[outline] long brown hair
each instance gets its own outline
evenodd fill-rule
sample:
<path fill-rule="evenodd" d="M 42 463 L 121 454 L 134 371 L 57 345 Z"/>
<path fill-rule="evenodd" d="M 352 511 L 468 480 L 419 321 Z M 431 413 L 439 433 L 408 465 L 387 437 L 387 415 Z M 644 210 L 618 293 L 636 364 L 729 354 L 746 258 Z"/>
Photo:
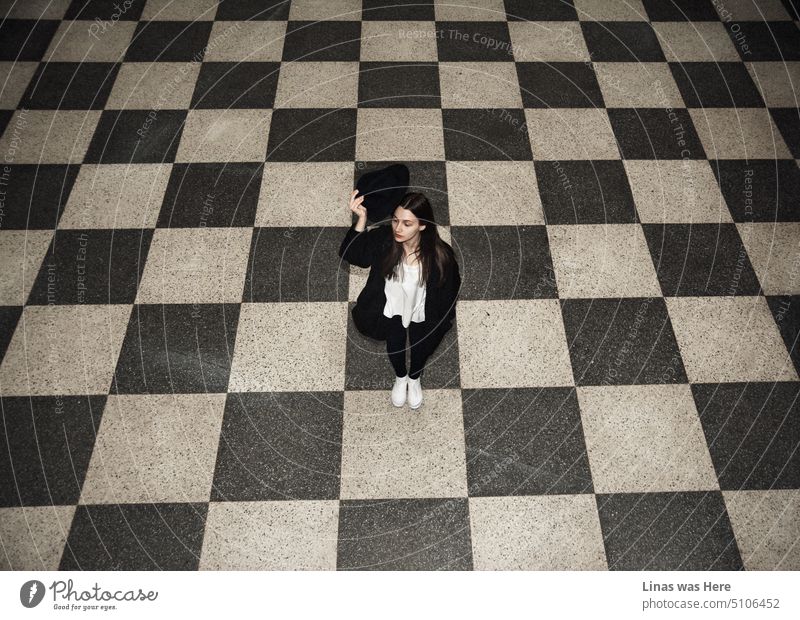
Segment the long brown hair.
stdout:
<path fill-rule="evenodd" d="M 431 275 L 432 268 L 435 263 L 439 276 L 438 286 L 442 287 L 449 274 L 451 266 L 456 260 L 452 247 L 440 238 L 430 202 L 424 194 L 417 192 L 411 192 L 405 194 L 398 207 L 411 211 L 425 227 L 419 234 L 418 260 L 421 267 L 420 272 L 422 283 L 427 283 Z M 391 246 L 384 256 L 381 266 L 381 273 L 384 278 L 395 277 L 395 270 L 400 270 L 404 258 L 403 245 L 392 237 L 392 242 Z"/>

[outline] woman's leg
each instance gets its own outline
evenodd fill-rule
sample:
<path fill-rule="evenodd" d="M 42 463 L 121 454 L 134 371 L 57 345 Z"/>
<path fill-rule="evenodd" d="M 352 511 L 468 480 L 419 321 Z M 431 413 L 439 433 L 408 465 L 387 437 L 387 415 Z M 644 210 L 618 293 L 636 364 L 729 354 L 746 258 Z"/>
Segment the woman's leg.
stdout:
<path fill-rule="evenodd" d="M 433 343 L 434 334 L 429 334 L 425 337 L 425 333 L 424 323 L 419 323 L 411 322 L 409 326 L 409 338 L 411 349 L 411 360 L 409 378 L 414 379 L 421 377 L 427 360 L 435 348 L 430 348 Z"/>
<path fill-rule="evenodd" d="M 402 320 L 400 316 L 395 316 L 388 320 L 388 334 L 386 339 L 387 351 L 390 361 L 398 377 L 405 377 L 407 373 L 406 366 L 406 349 L 407 331 L 402 324 Z"/>

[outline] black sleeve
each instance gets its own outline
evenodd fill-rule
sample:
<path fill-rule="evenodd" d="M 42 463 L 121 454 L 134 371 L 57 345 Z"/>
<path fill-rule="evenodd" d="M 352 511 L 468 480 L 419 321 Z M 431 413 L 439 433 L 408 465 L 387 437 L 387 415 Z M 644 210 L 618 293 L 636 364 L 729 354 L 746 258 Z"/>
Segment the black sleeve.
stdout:
<path fill-rule="evenodd" d="M 444 285 L 447 293 L 443 296 L 447 301 L 447 306 L 443 309 L 447 317 L 452 320 L 455 316 L 456 305 L 461 284 L 461 278 L 458 263 L 453 252 L 452 255 L 452 267 L 450 272 L 450 276 L 446 281 Z"/>
<path fill-rule="evenodd" d="M 348 230 L 339 248 L 339 256 L 350 264 L 366 268 L 370 267 L 383 247 L 383 243 L 387 234 L 386 229 L 390 228 L 385 226 L 378 226 L 370 230 L 365 230 L 358 233 L 355 229 L 355 222 Z"/>

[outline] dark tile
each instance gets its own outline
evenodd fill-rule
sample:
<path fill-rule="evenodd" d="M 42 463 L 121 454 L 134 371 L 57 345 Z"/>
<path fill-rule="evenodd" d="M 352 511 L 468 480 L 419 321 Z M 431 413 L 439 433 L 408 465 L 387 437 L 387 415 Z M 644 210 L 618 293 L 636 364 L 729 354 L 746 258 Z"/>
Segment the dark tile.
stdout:
<path fill-rule="evenodd" d="M 15 164 L 9 166 L 2 185 L 4 203 L 0 212 L 0 230 L 55 230 L 79 171 L 80 165 L 44 164 Z"/>
<path fill-rule="evenodd" d="M 734 222 L 779 222 L 800 221 L 800 171 L 793 160 L 745 160 L 711 160 L 710 165 L 716 177 Z"/>
<path fill-rule="evenodd" d="M 524 108 L 587 108 L 604 107 L 604 100 L 593 69 L 589 64 L 578 62 L 517 62 L 516 66 Z"/>
<path fill-rule="evenodd" d="M 642 0 L 650 21 L 719 21 L 720 18 L 711 0 Z"/>
<path fill-rule="evenodd" d="M 792 156 L 796 159 L 800 159 L 800 108 L 771 108 L 770 113 Z"/>
<path fill-rule="evenodd" d="M 11 61 L 15 62 L 30 61 L 38 61 L 42 59 L 59 24 L 59 20 L 37 20 L 3 19 L 0 23 L 0 61 Z"/>
<path fill-rule="evenodd" d="M 706 154 L 687 109 L 676 109 L 669 111 L 664 108 L 611 108 L 607 111 L 623 159 L 659 160 L 664 159 L 706 159 Z"/>
<path fill-rule="evenodd" d="M 361 21 L 337 21 L 328 20 L 319 22 L 305 21 L 288 21 L 282 56 L 282 61 L 359 61 L 360 57 L 361 31 Z"/>
<path fill-rule="evenodd" d="M 387 399 L 395 381 L 395 372 L 389 361 L 386 343 L 363 336 L 354 325 L 351 312 L 355 303 L 348 303 L 348 319 L 345 376 L 345 390 L 372 390 L 387 391 Z M 455 321 L 431 356 L 427 359 L 422 377 L 422 381 L 425 389 L 457 389 L 460 385 L 459 355 L 457 329 Z M 407 368 L 410 368 L 410 350 L 406 355 Z"/>
<path fill-rule="evenodd" d="M 581 26 L 589 53 L 593 62 L 649 62 L 666 61 L 657 37 L 650 24 L 646 22 L 630 22 L 616 21 L 608 22 L 582 21 Z"/>
<path fill-rule="evenodd" d="M 341 500 L 339 511 L 338 570 L 425 570 L 473 570 L 467 498 L 421 499 Z"/>
<path fill-rule="evenodd" d="M 542 225 L 484 226 L 477 227 L 455 226 L 451 228 L 452 243 L 461 264 L 470 267 L 460 275 L 463 279 L 458 299 L 467 300 L 492 300 L 557 298 L 557 293 L 546 227 Z"/>
<path fill-rule="evenodd" d="M 84 159 L 84 163 L 164 163 L 173 162 L 179 145 L 187 112 L 183 110 L 172 110 L 165 109 L 157 111 L 154 116 L 149 110 L 125 110 L 103 111 Z"/>
<path fill-rule="evenodd" d="M 243 62 L 239 63 L 221 62 L 202 63 L 191 104 L 192 108 L 225 110 L 230 108 L 243 109 L 262 109 L 273 108 L 280 66 L 278 62 Z"/>
<path fill-rule="evenodd" d="M 769 306 L 796 370 L 800 373 L 800 296 L 794 295 L 792 296 L 770 296 L 766 298 Z"/>
<path fill-rule="evenodd" d="M 3 360 L 5 353 L 10 343 L 22 312 L 22 306 L 0 306 L 0 363 Z"/>
<path fill-rule="evenodd" d="M 547 224 L 589 224 L 612 223 L 638 223 L 637 213 L 625 170 L 622 162 L 618 160 L 598 160 L 596 161 L 535 161 L 535 168 L 539 192 Z"/>
<path fill-rule="evenodd" d="M 0 137 L 5 131 L 5 130 L 14 114 L 14 110 L 0 110 Z"/>
<path fill-rule="evenodd" d="M 507 389 L 462 390 L 469 496 L 503 496 L 592 493 L 593 488 L 577 397 L 574 388 L 519 388 Z"/>
<path fill-rule="evenodd" d="M 175 164 L 172 168 L 170 177 L 157 223 L 158 227 L 190 228 L 195 227 L 245 227 L 254 225 L 264 164 L 230 162 L 226 163 L 207 163 Z"/>
<path fill-rule="evenodd" d="M 185 571 L 198 569 L 208 508 L 206 503 L 149 503 L 139 504 L 79 505 L 76 510 L 58 570 L 112 570 L 135 571 L 168 570 Z"/>
<path fill-rule="evenodd" d="M 341 392 L 298 393 L 230 393 L 227 397 L 210 501 L 319 500 L 339 500 L 343 396 Z"/>
<path fill-rule="evenodd" d="M 505 8 L 508 21 L 578 21 L 578 16 L 573 4 L 573 0 L 536 0 L 532 2 L 528 0 L 504 0 Z"/>
<path fill-rule="evenodd" d="M 240 309 L 240 304 L 148 304 L 134 305 L 117 364 L 112 385 L 112 393 L 145 394 L 170 393 L 225 393 L 227 389 Z"/>
<path fill-rule="evenodd" d="M 202 60 L 205 48 L 208 42 L 213 22 L 209 21 L 143 21 L 138 23 L 136 30 L 128 47 L 125 57 L 125 62 L 198 62 Z"/>
<path fill-rule="evenodd" d="M 409 181 L 408 192 L 423 192 L 429 200 L 433 209 L 435 222 L 440 226 L 446 226 L 450 225 L 446 171 L 446 163 L 442 161 L 428 161 L 421 160 L 403 162 L 409 170 Z M 363 174 L 386 167 L 391 162 L 383 161 L 357 161 L 354 167 L 354 174 L 353 187 L 355 188 L 358 180 Z"/>
<path fill-rule="evenodd" d="M 714 490 L 693 492 L 674 492 L 596 495 L 609 570 L 693 570 L 697 571 L 720 570 L 744 570 L 722 495 Z"/>
<path fill-rule="evenodd" d="M 442 113 L 446 159 L 459 161 L 518 160 L 531 161 L 533 158 L 525 115 L 522 109 L 491 108 L 487 109 L 443 109 Z"/>
<path fill-rule="evenodd" d="M 310 162 L 315 161 L 351 161 L 355 159 L 356 109 L 305 109 L 277 109 L 272 112 L 266 161 Z"/>
<path fill-rule="evenodd" d="M 664 299 L 657 298 L 596 299 L 561 299 L 561 306 L 565 329 L 576 385 L 634 385 L 688 383 L 685 371 Z"/>
<path fill-rule="evenodd" d="M 787 12 L 794 21 L 800 21 L 800 2 L 797 0 L 781 0 Z"/>
<path fill-rule="evenodd" d="M 331 260 L 331 256 L 336 256 L 346 230 L 335 227 L 258 227 L 254 228 L 244 287 L 244 302 L 294 302 L 345 301 L 348 296 L 348 279 L 338 269 L 338 261 Z"/>
<path fill-rule="evenodd" d="M 691 386 L 708 446 L 722 490 L 758 489 L 800 489 L 800 382 L 751 383 L 697 384 Z"/>
<path fill-rule="evenodd" d="M 742 60 L 748 62 L 771 61 L 787 62 L 800 60 L 800 38 L 797 27 L 792 21 L 776 21 L 772 22 L 756 21 L 743 21 L 739 22 L 728 22 L 724 24 Z"/>
<path fill-rule="evenodd" d="M 358 107 L 367 108 L 440 108 L 441 102 L 438 68 L 437 63 L 413 62 L 361 62 L 359 74 Z"/>
<path fill-rule="evenodd" d="M 764 102 L 743 63 L 739 62 L 684 62 L 682 63 L 670 63 L 670 68 L 687 108 L 713 108 L 764 107 Z"/>
<path fill-rule="evenodd" d="M 701 224 L 644 224 L 643 229 L 664 296 L 712 296 L 757 295 L 761 288 L 735 224 Z"/>
<path fill-rule="evenodd" d="M 91 457 L 107 396 L 23 396 L 25 397 L 2 397 L 3 424 L 0 428 L 3 449 L 0 459 L 0 478 L 5 481 L 0 487 L 0 507 L 77 505 Z"/>
<path fill-rule="evenodd" d="M 433 0 L 362 0 L 362 19 L 366 21 L 373 20 L 384 20 L 388 21 L 403 20 L 434 21 L 435 17 Z"/>
<path fill-rule="evenodd" d="M 73 63 L 50 62 L 38 66 L 36 71 L 18 105 L 21 108 L 59 110 L 103 110 L 118 72 L 120 65 L 116 63 L 97 63 L 93 62 Z"/>
<path fill-rule="evenodd" d="M 215 17 L 216 21 L 250 21 L 254 20 L 265 21 L 282 21 L 288 19 L 291 2 L 287 0 L 220 0 Z"/>
<path fill-rule="evenodd" d="M 437 32 L 438 57 L 439 61 L 493 61 L 510 62 L 514 60 L 512 46 L 507 22 L 499 21 L 484 22 L 476 21 L 444 22 L 436 22 Z"/>
<path fill-rule="evenodd" d="M 134 302 L 153 234 L 152 229 L 106 229 L 102 230 L 57 230 L 45 255 L 27 302 L 31 305 L 66 304 L 129 304 Z"/>
<path fill-rule="evenodd" d="M 115 2 L 108 0 L 73 0 L 65 14 L 64 19 L 73 20 L 93 20 L 98 19 L 104 21 L 136 21 L 140 19 L 146 0 L 119 0 Z"/>

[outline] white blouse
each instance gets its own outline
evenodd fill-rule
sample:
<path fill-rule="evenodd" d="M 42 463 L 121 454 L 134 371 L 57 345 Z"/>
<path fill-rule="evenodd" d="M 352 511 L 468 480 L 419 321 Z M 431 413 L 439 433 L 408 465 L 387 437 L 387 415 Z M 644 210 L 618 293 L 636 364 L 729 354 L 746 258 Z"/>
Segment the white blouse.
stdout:
<path fill-rule="evenodd" d="M 425 318 L 424 310 L 426 295 L 426 287 L 419 283 L 419 267 L 408 265 L 402 260 L 403 273 L 400 281 L 390 277 L 386 278 L 384 291 L 386 296 L 386 302 L 383 313 L 386 317 L 391 318 L 398 315 L 402 317 L 402 325 L 407 328 L 411 321 L 419 323 L 424 322 Z"/>

